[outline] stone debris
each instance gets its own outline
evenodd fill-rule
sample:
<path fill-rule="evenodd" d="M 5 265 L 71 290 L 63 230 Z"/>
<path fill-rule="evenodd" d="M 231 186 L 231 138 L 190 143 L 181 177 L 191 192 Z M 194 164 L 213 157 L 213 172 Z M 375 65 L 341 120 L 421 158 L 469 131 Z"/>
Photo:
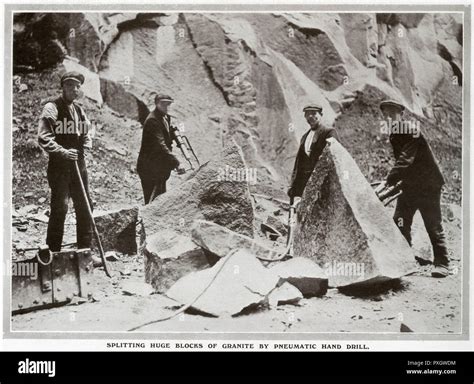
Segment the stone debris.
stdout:
<path fill-rule="evenodd" d="M 282 238 L 282 235 L 278 230 L 271 226 L 265 223 L 262 223 L 260 227 L 260 228 L 262 232 L 266 237 L 272 241 L 276 241 L 278 238 Z"/>
<path fill-rule="evenodd" d="M 28 215 L 27 218 L 29 220 L 44 223 L 48 223 L 49 219 L 49 217 L 43 212 L 38 213 L 33 215 Z"/>
<path fill-rule="evenodd" d="M 120 256 L 114 251 L 109 251 L 105 252 L 105 256 L 104 254 L 106 260 L 109 261 L 113 262 L 118 261 L 120 260 Z"/>
<path fill-rule="evenodd" d="M 125 268 L 119 270 L 119 273 L 123 276 L 129 276 L 133 273 L 132 272 L 128 266 L 123 267 Z"/>
<path fill-rule="evenodd" d="M 94 218 L 101 240 L 104 251 L 114 250 L 126 254 L 134 254 L 137 252 L 136 235 L 136 225 L 138 218 L 138 207 L 132 206 L 105 212 L 94 212 Z M 97 249 L 97 245 L 94 237 L 92 249 Z"/>
<path fill-rule="evenodd" d="M 73 306 L 82 304 L 88 302 L 88 299 L 82 297 L 76 296 L 74 296 L 68 303 L 67 305 L 69 306 Z"/>
<path fill-rule="evenodd" d="M 292 304 L 298 304 L 303 297 L 302 293 L 293 285 L 285 281 L 282 285 L 276 288 L 272 291 L 268 297 L 269 307 L 275 307 L 279 305 Z"/>
<path fill-rule="evenodd" d="M 133 282 L 129 281 L 131 282 L 126 282 L 122 284 L 122 292 L 124 295 L 131 296 L 148 296 L 154 293 L 154 289 L 148 284 L 141 282 Z"/>
<path fill-rule="evenodd" d="M 323 270 L 316 263 L 309 259 L 301 257 L 296 257 L 286 261 L 279 263 L 270 269 L 273 272 L 279 276 L 280 278 L 296 287 L 303 295 L 305 297 L 321 296 L 326 294 L 328 286 L 328 278 Z"/>
<path fill-rule="evenodd" d="M 224 227 L 212 222 L 201 220 L 197 220 L 192 229 L 192 238 L 194 242 L 204 249 L 211 253 L 220 257 L 225 257 L 232 249 L 247 249 L 258 258 L 267 259 L 274 259 L 280 256 L 279 250 L 271 249 L 261 244 L 255 240 L 230 230 Z"/>
<path fill-rule="evenodd" d="M 151 284 L 157 292 L 165 292 L 176 282 L 182 277 L 192 272 L 201 270 L 210 267 L 208 259 L 201 247 L 194 243 L 190 237 L 179 234 L 172 230 L 163 230 L 147 238 L 143 251 L 145 267 L 145 281 Z"/>
<path fill-rule="evenodd" d="M 245 309 L 263 304 L 268 301 L 268 295 L 278 284 L 280 280 L 278 276 L 261 265 L 257 258 L 245 249 L 241 249 L 221 259 L 211 268 L 189 274 L 181 279 L 170 288 L 166 293 L 168 297 L 183 304 L 189 304 L 195 300 L 192 308 L 204 313 L 215 316 L 228 316 L 237 315 Z M 203 290 L 212 282 L 207 291 Z M 203 291 L 204 293 L 198 298 Z"/>
<path fill-rule="evenodd" d="M 400 332 L 403 333 L 413 333 L 413 330 L 408 326 L 403 323 L 401 323 L 400 326 Z"/>
<path fill-rule="evenodd" d="M 288 230 L 288 226 L 287 222 L 285 222 L 282 215 L 278 215 L 278 217 L 276 217 L 271 215 L 267 217 L 266 224 L 274 228 L 284 236 L 287 236 Z"/>
<path fill-rule="evenodd" d="M 33 214 L 37 212 L 39 208 L 37 205 L 33 204 L 29 204 L 29 205 L 24 206 L 19 209 L 16 211 L 17 215 L 22 216 L 28 216 L 28 214 Z M 26 198 L 26 195 L 25 196 Z"/>

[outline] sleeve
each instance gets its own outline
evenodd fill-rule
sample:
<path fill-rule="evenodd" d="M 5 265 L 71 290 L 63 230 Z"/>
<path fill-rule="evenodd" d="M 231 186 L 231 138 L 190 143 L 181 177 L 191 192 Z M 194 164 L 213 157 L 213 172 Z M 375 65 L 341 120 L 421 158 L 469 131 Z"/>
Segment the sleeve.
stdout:
<path fill-rule="evenodd" d="M 92 125 L 90 121 L 84 111 L 82 107 L 80 109 L 84 120 L 85 130 L 84 144 L 83 145 L 86 150 L 91 150 L 92 148 L 92 136 L 93 134 L 92 129 Z"/>
<path fill-rule="evenodd" d="M 393 185 L 403 179 L 405 173 L 408 167 L 412 165 L 415 159 L 418 149 L 420 141 L 416 138 L 409 136 L 409 140 L 404 143 L 396 160 L 395 164 L 387 177 L 387 185 Z"/>
<path fill-rule="evenodd" d="M 333 138 L 337 140 L 339 143 L 340 141 L 339 136 L 336 130 L 337 129 L 331 128 L 328 133 L 326 139 Z"/>
<path fill-rule="evenodd" d="M 54 126 L 57 119 L 58 113 L 57 109 L 54 103 L 47 103 L 44 107 L 40 117 L 40 120 L 38 130 L 38 142 L 41 148 L 48 153 L 57 153 L 65 158 L 67 153 L 66 149 L 56 142 L 56 137 L 54 131 Z"/>
<path fill-rule="evenodd" d="M 172 153 L 168 148 L 165 142 L 163 131 L 159 125 L 158 121 L 155 119 L 149 119 L 146 124 L 149 127 L 144 127 L 150 129 L 151 137 L 153 142 L 152 146 L 157 152 L 161 153 L 161 155 L 169 160 L 173 167 L 179 166 L 179 161 Z"/>
<path fill-rule="evenodd" d="M 299 181 L 299 177 L 298 173 L 299 167 L 299 159 L 300 149 L 298 149 L 297 155 L 296 155 L 292 173 L 291 177 L 290 186 L 287 192 L 287 195 L 291 198 L 295 197 L 298 192 L 297 189 L 297 185 Z M 301 141 L 300 144 L 299 148 L 302 148 L 301 147 Z"/>

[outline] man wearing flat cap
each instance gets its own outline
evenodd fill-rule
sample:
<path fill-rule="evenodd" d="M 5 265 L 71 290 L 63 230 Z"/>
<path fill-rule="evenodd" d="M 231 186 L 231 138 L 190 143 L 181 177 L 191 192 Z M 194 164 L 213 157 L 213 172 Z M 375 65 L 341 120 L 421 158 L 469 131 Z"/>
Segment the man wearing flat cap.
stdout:
<path fill-rule="evenodd" d="M 79 95 L 80 88 L 84 81 L 84 76 L 77 72 L 66 72 L 61 78 L 60 83 L 62 90 L 62 95 L 54 100 L 45 104 L 40 117 L 38 132 L 38 141 L 41 148 L 47 152 L 49 156 L 47 175 L 48 183 L 51 190 L 51 205 L 46 242 L 52 252 L 57 252 L 61 250 L 65 219 L 68 209 L 69 197 L 73 200 L 76 215 L 77 243 L 77 248 L 90 248 L 92 239 L 92 226 L 87 207 L 76 171 L 74 162 L 77 162 L 89 202 L 91 202 L 88 187 L 88 180 L 85 157 L 90 156 L 92 145 L 90 123 L 83 109 L 74 102 Z"/>
<path fill-rule="evenodd" d="M 143 191 L 145 204 L 150 203 L 155 198 L 166 191 L 166 183 L 170 176 L 172 170 L 177 169 L 178 173 L 183 173 L 184 169 L 180 167 L 180 163 L 176 156 L 172 153 L 172 143 L 175 139 L 173 130 L 171 128 L 171 119 L 167 109 L 174 100 L 170 96 L 163 94 L 157 94 L 155 97 L 155 109 L 149 114 L 144 123 L 143 128 L 142 141 L 137 164 L 137 171 L 141 180 Z"/>
<path fill-rule="evenodd" d="M 421 214 L 433 248 L 434 257 L 432 277 L 446 277 L 449 273 L 448 269 L 449 261 L 442 221 L 440 202 L 442 185 L 444 185 L 444 179 L 436 160 L 427 141 L 418 129 L 406 130 L 394 128 L 401 126 L 404 109 L 404 105 L 394 100 L 385 100 L 380 103 L 381 111 L 385 119 L 391 124 L 389 137 L 395 157 L 395 164 L 389 173 L 385 182 L 386 186 L 392 186 L 401 181 L 402 194 L 398 199 L 393 219 L 410 245 L 411 245 L 411 227 L 415 213 L 418 209 Z"/>
<path fill-rule="evenodd" d="M 301 197 L 306 184 L 310 177 L 318 160 L 322 153 L 327 143 L 327 139 L 332 137 L 338 139 L 337 133 L 335 129 L 322 126 L 321 121 L 323 109 L 319 104 L 311 104 L 303 108 L 304 116 L 310 127 L 310 128 L 302 137 L 296 157 L 288 194 L 291 199 L 295 197 Z"/>

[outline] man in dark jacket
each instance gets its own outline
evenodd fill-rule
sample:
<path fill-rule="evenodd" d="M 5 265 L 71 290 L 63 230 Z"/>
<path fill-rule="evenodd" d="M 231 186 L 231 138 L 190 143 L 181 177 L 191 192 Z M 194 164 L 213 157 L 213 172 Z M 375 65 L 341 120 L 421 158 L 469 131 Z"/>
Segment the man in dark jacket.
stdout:
<path fill-rule="evenodd" d="M 312 104 L 305 107 L 303 111 L 310 128 L 302 137 L 296 157 L 288 194 L 291 199 L 302 196 L 304 189 L 313 171 L 315 166 L 327 143 L 327 139 L 332 137 L 338 139 L 337 133 L 335 129 L 321 126 L 322 108 L 319 104 Z"/>
<path fill-rule="evenodd" d="M 177 169 L 178 173 L 184 173 L 184 169 L 180 167 L 180 162 L 172 152 L 172 142 L 175 138 L 168 112 L 169 105 L 174 101 L 169 95 L 159 94 L 155 96 L 155 104 L 156 108 L 149 114 L 144 123 L 141 146 L 138 158 L 137 169 L 141 182 L 143 190 L 145 204 L 147 204 L 160 194 L 166 192 L 166 181 L 170 178 L 171 170 Z"/>
<path fill-rule="evenodd" d="M 449 262 L 445 236 L 443 229 L 440 203 L 442 186 L 444 185 L 444 179 L 430 147 L 416 125 L 412 124 L 403 124 L 402 118 L 405 107 L 401 104 L 392 100 L 387 100 L 380 103 L 380 108 L 386 120 L 390 125 L 390 141 L 392 145 L 396 161 L 385 182 L 387 186 L 392 186 L 401 181 L 401 186 L 403 193 L 398 199 L 394 217 L 394 221 L 411 246 L 411 227 L 414 215 L 419 209 L 432 244 L 434 255 L 434 268 L 432 272 L 432 277 L 446 277 L 449 273 Z"/>
<path fill-rule="evenodd" d="M 85 158 L 89 156 L 92 146 L 90 124 L 82 108 L 73 101 L 79 96 L 79 90 L 84 81 L 84 76 L 76 72 L 67 72 L 61 77 L 62 96 L 51 102 L 46 103 L 41 114 L 38 132 L 38 143 L 49 155 L 49 160 L 47 174 L 48 182 L 51 189 L 51 207 L 48 225 L 46 242 L 52 252 L 57 252 L 61 250 L 65 218 L 67 213 L 69 197 L 72 198 L 76 214 L 77 230 L 77 248 L 90 248 L 92 239 L 92 223 L 88 213 L 87 204 L 81 189 L 74 162 L 77 162 L 89 202 L 91 203 L 88 187 L 88 179 Z"/>

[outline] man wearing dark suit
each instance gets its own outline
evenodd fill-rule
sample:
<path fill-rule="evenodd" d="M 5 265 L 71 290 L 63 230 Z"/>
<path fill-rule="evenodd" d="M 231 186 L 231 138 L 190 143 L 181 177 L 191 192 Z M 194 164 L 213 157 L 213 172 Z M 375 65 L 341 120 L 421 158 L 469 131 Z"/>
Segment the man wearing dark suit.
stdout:
<path fill-rule="evenodd" d="M 145 204 L 150 203 L 157 196 L 166 192 L 166 181 L 170 178 L 171 170 L 177 169 L 178 173 L 184 173 L 184 169 L 180 168 L 180 162 L 172 152 L 172 142 L 175 138 L 171 125 L 170 117 L 168 113 L 168 109 L 173 100 L 170 96 L 161 94 L 155 95 L 155 104 L 156 108 L 149 114 L 144 123 L 141 146 L 137 164 L 137 169 L 141 182 L 143 190 Z"/>
<path fill-rule="evenodd" d="M 442 185 L 444 185 L 444 179 L 429 145 L 417 127 L 412 128 L 412 132 L 404 132 L 408 130 L 393 129 L 393 123 L 400 125 L 405 107 L 401 104 L 392 100 L 381 101 L 380 108 L 384 117 L 391 125 L 389 138 L 392 145 L 396 162 L 389 173 L 385 183 L 389 187 L 401 182 L 403 193 L 398 199 L 393 219 L 410 245 L 411 245 L 411 227 L 414 215 L 419 209 L 432 244 L 434 255 L 434 268 L 432 272 L 432 277 L 446 277 L 449 273 L 448 269 L 449 261 L 442 221 L 440 202 Z"/>
<path fill-rule="evenodd" d="M 322 111 L 322 107 L 317 104 L 312 104 L 305 107 L 303 111 L 310 128 L 302 137 L 295 161 L 288 194 L 291 199 L 302 196 L 304 189 L 313 171 L 315 166 L 327 143 L 327 139 L 332 137 L 338 139 L 337 132 L 332 128 L 326 128 L 321 125 Z"/>

